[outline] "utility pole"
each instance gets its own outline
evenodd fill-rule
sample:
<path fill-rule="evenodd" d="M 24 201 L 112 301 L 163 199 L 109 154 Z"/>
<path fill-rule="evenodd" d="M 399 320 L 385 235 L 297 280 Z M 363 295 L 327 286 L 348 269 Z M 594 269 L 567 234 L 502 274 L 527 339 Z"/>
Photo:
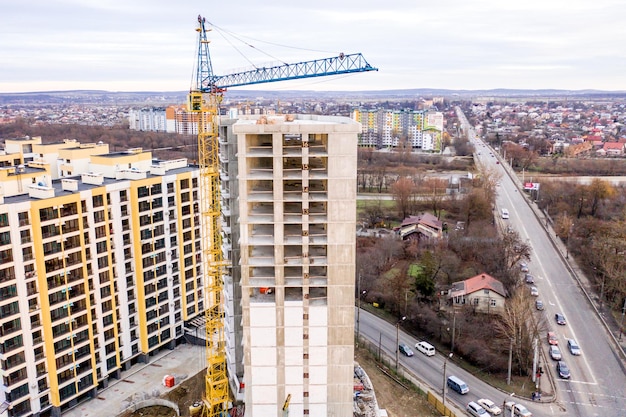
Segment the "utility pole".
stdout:
<path fill-rule="evenodd" d="M 532 381 L 536 383 L 537 371 L 537 352 L 538 354 L 537 338 L 533 338 L 533 372 Z"/>
<path fill-rule="evenodd" d="M 361 299 L 361 293 L 360 289 L 361 283 L 361 274 L 359 271 L 357 282 L 357 317 L 356 321 L 357 333 L 356 346 L 358 349 L 360 334 L 360 321 Z"/>
<path fill-rule="evenodd" d="M 400 323 L 406 319 L 406 316 L 403 316 L 401 320 L 399 320 L 396 324 L 396 361 L 395 366 L 396 372 L 398 371 L 399 355 L 399 329 Z"/>
<path fill-rule="evenodd" d="M 447 362 L 450 357 L 451 359 L 453 355 L 452 351 L 447 357 L 444 357 L 443 371 L 443 375 L 442 396 L 442 404 L 445 414 L 446 389 L 447 381 L 446 373 L 446 370 Z"/>
<path fill-rule="evenodd" d="M 453 323 L 452 334 L 451 347 L 451 351 L 454 352 L 455 339 L 455 335 L 456 323 L 455 325 L 456 319 L 456 311 L 453 306 Z"/>
<path fill-rule="evenodd" d="M 626 311 L 626 298 L 624 298 L 624 307 L 622 307 L 622 323 L 619 327 L 619 340 L 621 343 L 622 339 L 622 333 L 624 333 L 624 314 Z"/>
<path fill-rule="evenodd" d="M 507 384 L 507 385 L 511 385 L 511 378 L 512 358 L 512 354 L 513 342 L 513 338 L 511 338 L 510 341 L 509 356 L 508 365 Z"/>

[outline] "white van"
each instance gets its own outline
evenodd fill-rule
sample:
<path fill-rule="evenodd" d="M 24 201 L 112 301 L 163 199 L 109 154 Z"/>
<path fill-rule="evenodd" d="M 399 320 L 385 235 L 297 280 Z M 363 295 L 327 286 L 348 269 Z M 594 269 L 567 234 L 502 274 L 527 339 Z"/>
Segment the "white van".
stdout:
<path fill-rule="evenodd" d="M 501 215 L 502 219 L 509 219 L 509 212 L 506 208 L 502 208 L 501 211 Z"/>
<path fill-rule="evenodd" d="M 423 341 L 422 342 L 418 342 L 415 346 L 416 349 L 422 353 L 428 356 L 432 356 L 436 354 L 435 349 L 430 343 Z"/>

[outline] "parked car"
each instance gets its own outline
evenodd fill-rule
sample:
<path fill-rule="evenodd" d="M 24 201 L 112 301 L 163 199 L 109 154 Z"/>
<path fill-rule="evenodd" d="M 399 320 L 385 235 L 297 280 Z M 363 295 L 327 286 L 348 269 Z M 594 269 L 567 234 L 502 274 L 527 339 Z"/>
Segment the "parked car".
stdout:
<path fill-rule="evenodd" d="M 475 402 L 472 401 L 467 404 L 466 409 L 470 415 L 477 417 L 489 417 L 489 415 L 485 409 L 481 406 Z"/>
<path fill-rule="evenodd" d="M 522 273 L 527 273 L 529 272 L 529 268 L 527 263 L 525 262 L 520 262 L 520 269 Z"/>
<path fill-rule="evenodd" d="M 550 348 L 550 357 L 554 360 L 560 361 L 562 358 L 561 352 L 557 345 L 551 345 Z"/>
<path fill-rule="evenodd" d="M 506 402 L 505 405 L 506 409 L 511 413 L 510 415 L 517 417 L 532 417 L 532 413 L 521 404 L 517 404 L 513 402 Z M 508 414 L 510 413 L 505 413 Z"/>
<path fill-rule="evenodd" d="M 574 339 L 568 339 L 568 348 L 571 354 L 577 356 L 582 354 L 580 347 Z"/>
<path fill-rule="evenodd" d="M 564 315 L 560 313 L 556 313 L 555 315 L 555 319 L 557 323 L 557 324 L 562 325 L 566 325 L 566 321 Z"/>
<path fill-rule="evenodd" d="M 533 286 L 532 286 L 530 290 L 531 297 L 532 296 L 539 296 L 538 290 L 537 287 Z"/>
<path fill-rule="evenodd" d="M 533 284 L 535 283 L 534 276 L 531 274 L 527 274 L 529 273 L 525 274 L 525 282 L 528 284 Z"/>
<path fill-rule="evenodd" d="M 547 339 L 549 344 L 552 345 L 558 345 L 558 340 L 556 334 L 553 332 L 549 331 L 547 334 Z"/>
<path fill-rule="evenodd" d="M 540 311 L 544 310 L 544 305 L 542 301 L 542 300 L 537 299 L 535 303 L 536 309 Z"/>
<path fill-rule="evenodd" d="M 414 355 L 414 353 L 408 345 L 404 343 L 401 343 L 399 346 L 399 350 L 400 352 L 408 357 L 410 357 Z"/>
<path fill-rule="evenodd" d="M 569 379 L 570 377 L 570 371 L 568 367 L 564 361 L 558 361 L 556 367 L 558 374 L 560 378 Z"/>
<path fill-rule="evenodd" d="M 476 401 L 480 405 L 493 416 L 500 415 L 502 411 L 501 410 L 494 402 L 490 400 L 485 398 L 482 398 Z"/>

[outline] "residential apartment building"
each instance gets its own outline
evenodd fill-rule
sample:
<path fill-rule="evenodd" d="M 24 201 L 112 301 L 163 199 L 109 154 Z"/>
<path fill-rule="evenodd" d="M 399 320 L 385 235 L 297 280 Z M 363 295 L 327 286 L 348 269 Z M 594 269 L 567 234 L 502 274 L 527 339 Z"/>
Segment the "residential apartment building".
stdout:
<path fill-rule="evenodd" d="M 357 146 L 357 136 L 361 129 L 358 123 L 345 117 L 290 115 L 286 116 L 242 116 L 234 120 L 222 121 L 220 159 L 222 172 L 223 222 L 225 259 L 232 261 L 233 268 L 224 279 L 227 293 L 226 318 L 233 318 L 226 325 L 230 374 L 237 379 L 235 394 L 245 401 L 246 416 L 279 415 L 289 397 L 289 415 L 340 416 L 353 415 L 354 306 Z"/>
<path fill-rule="evenodd" d="M 163 107 L 148 107 L 150 108 L 134 109 L 129 110 L 128 121 L 129 119 L 129 126 L 130 130 L 145 131 L 166 132 L 168 125 L 166 119 L 166 109 Z"/>
<path fill-rule="evenodd" d="M 164 132 L 171 133 L 176 133 L 186 135 L 198 135 L 197 124 L 197 114 L 187 111 L 186 106 L 176 106 L 172 105 L 165 108 L 151 108 L 133 109 L 129 111 L 129 127 L 131 130 Z"/>
<path fill-rule="evenodd" d="M 362 128 L 358 145 L 381 148 L 395 148 L 405 143 L 413 149 L 420 149 L 424 151 L 441 152 L 441 142 L 444 125 L 443 113 L 429 110 L 410 111 L 406 110 L 388 110 L 378 109 L 374 110 L 360 109 L 353 109 L 351 118 L 361 124 Z"/>
<path fill-rule="evenodd" d="M 84 399 L 92 398 L 113 379 L 119 379 L 136 362 L 149 362 L 151 355 L 160 349 L 172 349 L 182 338 L 184 322 L 204 314 L 198 200 L 198 169 L 188 165 L 186 160 L 154 161 L 150 153 L 137 149 L 89 156 L 89 164 L 78 163 L 70 169 L 74 175 L 56 179 L 45 155 L 25 164 L 20 145 L 30 151 L 33 146 L 30 138 L 7 141 L 7 148 L 19 152 L 1 154 L 2 160 L 22 162 L 17 165 L 0 167 L 0 404 L 5 404 L 7 416 L 58 416 Z M 67 172 L 74 160 L 64 159 Z"/>

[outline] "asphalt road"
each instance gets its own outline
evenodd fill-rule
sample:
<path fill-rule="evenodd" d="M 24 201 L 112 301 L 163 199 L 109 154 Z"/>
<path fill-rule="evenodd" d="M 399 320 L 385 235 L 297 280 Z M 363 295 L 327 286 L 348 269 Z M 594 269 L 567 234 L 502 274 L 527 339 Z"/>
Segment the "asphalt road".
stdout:
<path fill-rule="evenodd" d="M 521 237 L 527 240 L 533 249 L 529 270 L 535 277 L 540 299 L 544 300 L 545 310 L 536 314 L 544 314 L 549 329 L 556 332 L 564 360 L 571 370 L 571 379 L 559 379 L 555 369 L 556 362 L 549 358 L 547 341 L 543 336 L 540 343 L 544 353 L 544 370 L 552 371 L 556 386 L 556 404 L 565 409 L 568 416 L 608 416 L 621 417 L 626 416 L 626 376 L 623 363 L 598 315 L 569 269 L 566 260 L 548 235 L 542 222 L 528 204 L 526 195 L 506 172 L 504 164 L 495 164 L 497 157 L 489 147 L 478 144 L 477 149 L 481 150 L 480 160 L 503 173 L 496 202 L 498 208 L 508 208 L 511 217 L 504 221 L 518 231 Z M 575 339 L 581 347 L 582 356 L 574 356 L 569 353 L 566 345 L 569 338 Z M 568 324 L 562 326 L 555 323 L 554 315 L 558 312 L 565 315 Z"/>
<path fill-rule="evenodd" d="M 416 376 L 440 395 L 444 384 L 443 369 L 446 362 L 446 376 L 455 375 L 467 383 L 470 389 L 469 393 L 462 395 L 446 388 L 446 402 L 454 404 L 458 408 L 464 411 L 466 404 L 470 401 L 475 401 L 480 398 L 488 398 L 501 406 L 505 400 L 524 404 L 536 416 L 568 416 L 573 415 L 561 410 L 555 403 L 540 404 L 527 399 L 518 398 L 514 394 L 503 392 L 491 386 L 455 364 L 452 360 L 446 360 L 444 355 L 438 353 L 434 356 L 429 357 L 417 351 L 414 347 L 418 340 L 401 330 L 397 334 L 395 326 L 376 316 L 362 309 L 359 320 L 359 330 L 361 337 L 365 337 L 375 344 L 379 344 L 380 348 L 391 357 L 395 357 L 396 340 L 409 344 L 415 353 L 412 358 L 399 354 L 399 364 Z"/>

